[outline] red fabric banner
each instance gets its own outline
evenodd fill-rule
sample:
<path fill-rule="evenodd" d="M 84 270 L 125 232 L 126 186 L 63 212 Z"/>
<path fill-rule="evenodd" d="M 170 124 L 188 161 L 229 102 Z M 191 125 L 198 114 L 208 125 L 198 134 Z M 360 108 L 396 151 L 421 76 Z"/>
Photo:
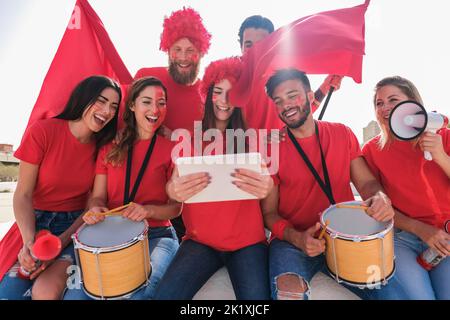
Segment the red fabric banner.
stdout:
<path fill-rule="evenodd" d="M 366 0 L 364 4 L 349 8 L 323 12 L 304 17 L 276 30 L 267 37 L 253 46 L 243 57 L 244 70 L 239 81 L 230 93 L 230 99 L 234 105 L 245 107 L 252 94 L 260 94 L 267 80 L 277 69 L 286 68 L 296 68 L 308 74 L 332 74 L 352 77 L 357 84 L 362 82 L 362 65 L 365 43 L 365 22 L 364 15 L 370 2 Z"/>
<path fill-rule="evenodd" d="M 72 91 L 79 82 L 88 76 L 97 75 L 107 76 L 125 85 L 132 83 L 132 77 L 116 50 L 100 19 L 87 0 L 77 0 L 74 10 L 64 35 L 43 83 L 41 90 L 30 117 L 27 128 L 37 120 L 54 117 L 62 111 Z M 19 228 L 15 223 L 0 243 L 0 281 L 8 270 L 17 260 L 17 255 L 23 244 Z"/>
<path fill-rule="evenodd" d="M 39 119 L 54 117 L 62 111 L 72 91 L 79 82 L 88 76 L 97 75 L 107 76 L 123 84 L 131 83 L 132 77 L 116 50 L 104 27 L 102 22 L 87 0 L 77 0 L 73 13 L 55 56 L 44 80 L 41 90 L 30 117 L 27 127 Z"/>

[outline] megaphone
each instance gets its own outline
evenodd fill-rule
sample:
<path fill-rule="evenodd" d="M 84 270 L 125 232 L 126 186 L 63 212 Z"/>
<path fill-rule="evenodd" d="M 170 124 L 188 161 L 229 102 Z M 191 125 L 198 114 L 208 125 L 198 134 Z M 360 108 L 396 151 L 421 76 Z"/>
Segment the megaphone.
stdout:
<path fill-rule="evenodd" d="M 392 133 L 400 140 L 412 140 L 418 137 L 426 131 L 435 133 L 440 129 L 448 125 L 448 118 L 445 116 L 436 112 L 426 112 L 425 108 L 420 104 L 414 101 L 408 101 L 404 101 L 396 105 L 391 112 L 389 118 L 389 126 Z M 424 156 L 426 160 L 432 160 L 431 152 L 425 151 Z"/>
<path fill-rule="evenodd" d="M 60 238 L 52 234 L 47 230 L 40 230 L 35 237 L 35 241 L 31 249 L 31 254 L 32 258 L 36 261 L 36 266 L 39 267 L 42 261 L 46 261 L 54 259 L 60 253 L 62 248 L 62 244 Z M 24 279 L 28 279 L 31 273 L 27 271 L 22 267 L 20 267 L 18 272 L 20 277 Z"/>

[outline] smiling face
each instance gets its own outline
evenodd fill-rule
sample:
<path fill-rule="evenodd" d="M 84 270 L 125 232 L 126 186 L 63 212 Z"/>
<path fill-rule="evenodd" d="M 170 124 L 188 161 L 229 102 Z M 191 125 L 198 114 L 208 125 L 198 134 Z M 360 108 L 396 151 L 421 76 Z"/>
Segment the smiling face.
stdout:
<path fill-rule="evenodd" d="M 376 93 L 375 100 L 375 106 L 376 116 L 378 121 L 380 125 L 383 125 L 387 128 L 389 128 L 389 117 L 392 110 L 399 103 L 410 99 L 401 89 L 394 85 L 387 85 L 378 89 Z"/>
<path fill-rule="evenodd" d="M 140 139 L 148 139 L 160 126 L 164 120 L 167 112 L 166 105 L 166 97 L 163 88 L 158 86 L 147 86 L 142 90 L 134 101 L 130 109 L 135 115 L 138 134 Z"/>
<path fill-rule="evenodd" d="M 228 79 L 224 79 L 214 85 L 213 90 L 212 98 L 214 114 L 217 121 L 228 121 L 230 118 L 235 108 L 234 106 L 229 105 L 228 97 L 228 93 L 232 86 Z"/>
<path fill-rule="evenodd" d="M 177 41 L 170 47 L 169 52 L 169 72 L 175 82 L 186 85 L 191 84 L 196 80 L 199 71 L 200 53 L 190 40 L 186 38 L 182 38 Z"/>
<path fill-rule="evenodd" d="M 311 113 L 310 102 L 313 97 L 313 92 L 306 92 L 300 80 L 286 80 L 278 85 L 273 92 L 273 98 L 279 117 L 289 128 L 296 129 L 302 126 L 306 121 Z"/>
<path fill-rule="evenodd" d="M 82 119 L 83 123 L 93 132 L 98 132 L 103 129 L 108 122 L 113 118 L 119 107 L 119 94 L 113 89 L 108 87 L 104 89 L 96 99 L 96 101 L 83 112 Z"/>

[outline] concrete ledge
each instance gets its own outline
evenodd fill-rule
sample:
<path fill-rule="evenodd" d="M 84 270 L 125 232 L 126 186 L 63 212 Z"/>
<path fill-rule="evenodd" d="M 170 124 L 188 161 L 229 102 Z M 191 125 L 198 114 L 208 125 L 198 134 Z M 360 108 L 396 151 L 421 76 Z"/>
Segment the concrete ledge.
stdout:
<path fill-rule="evenodd" d="M 221 268 L 210 278 L 194 297 L 193 300 L 234 300 L 236 299 L 228 273 L 226 268 Z M 319 272 L 313 279 L 311 283 L 311 300 L 359 300 L 360 298 L 347 289 L 341 286 L 331 278 Z"/>

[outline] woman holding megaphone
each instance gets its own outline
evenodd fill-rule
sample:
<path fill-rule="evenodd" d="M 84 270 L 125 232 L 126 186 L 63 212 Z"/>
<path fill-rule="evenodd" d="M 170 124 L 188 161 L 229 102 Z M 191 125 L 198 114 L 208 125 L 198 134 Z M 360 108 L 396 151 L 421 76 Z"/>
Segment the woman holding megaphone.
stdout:
<path fill-rule="evenodd" d="M 408 135 L 408 122 L 411 118 L 424 113 L 419 110 L 407 110 L 417 104 L 421 110 L 423 102 L 417 89 L 411 81 L 398 76 L 381 79 L 375 87 L 374 103 L 377 120 L 382 132 L 363 146 L 363 153 L 372 171 L 382 184 L 396 209 L 395 222 L 396 229 L 395 240 L 396 273 L 410 299 L 450 299 L 450 259 L 445 259 L 450 253 L 450 236 L 445 226 L 450 217 L 450 129 L 443 127 L 435 133 L 427 127 L 426 120 L 422 129 L 412 125 L 412 130 L 418 130 L 417 136 L 403 137 Z M 432 161 L 428 161 L 424 156 L 424 150 L 430 153 Z M 429 258 L 431 253 L 439 259 Z M 407 106 L 404 101 L 412 101 Z M 428 249 L 427 255 L 421 254 Z"/>
<path fill-rule="evenodd" d="M 34 123 L 26 130 L 20 146 L 14 155 L 20 160 L 18 183 L 14 194 L 13 207 L 18 228 L 17 237 L 8 237 L 12 240 L 4 246 L 11 248 L 0 256 L 0 269 L 7 269 L 5 274 L 0 273 L 0 299 L 59 299 L 66 285 L 67 269 L 74 261 L 74 252 L 70 236 L 82 224 L 81 213 L 84 211 L 95 173 L 95 159 L 100 148 L 115 137 L 121 93 L 120 87 L 115 81 L 103 76 L 91 76 L 80 82 L 73 90 L 62 112 L 54 118 L 39 120 Z M 58 236 L 61 242 L 53 241 L 54 237 L 42 235 L 39 230 L 48 229 L 54 236 Z M 54 253 L 52 247 L 61 249 Z"/>

